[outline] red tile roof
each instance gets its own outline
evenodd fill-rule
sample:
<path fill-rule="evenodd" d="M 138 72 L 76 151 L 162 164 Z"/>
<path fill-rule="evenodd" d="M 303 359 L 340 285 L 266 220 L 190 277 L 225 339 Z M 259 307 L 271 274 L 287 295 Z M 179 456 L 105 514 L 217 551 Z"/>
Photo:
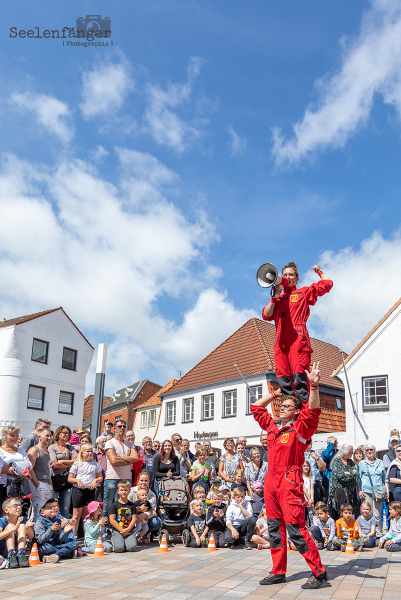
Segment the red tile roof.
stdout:
<path fill-rule="evenodd" d="M 51 309 L 44 311 L 36 313 L 11 319 L 5 319 L 0 323 L 0 327 L 5 327 L 15 325 L 19 325 L 24 323 L 41 317 L 54 312 L 61 310 L 63 313 L 89 345 L 92 349 L 93 347 L 82 333 L 71 319 L 67 314 L 62 307 L 56 307 L 58 308 Z"/>
<path fill-rule="evenodd" d="M 365 343 L 375 332 L 394 311 L 397 307 L 401 305 L 401 297 L 386 314 L 380 320 L 373 328 L 352 351 L 344 360 L 346 364 L 354 355 Z M 342 361 L 333 373 L 333 376 L 337 375 L 337 374 L 343 367 Z"/>
<path fill-rule="evenodd" d="M 255 318 L 251 318 L 241 327 L 186 374 L 170 389 L 169 394 L 209 385 L 220 382 L 238 379 L 239 375 L 234 365 L 236 363 L 244 376 L 249 376 L 274 371 L 274 351 L 275 329 L 274 324 Z M 340 351 L 336 346 L 311 337 L 311 343 L 313 351 L 313 360 L 320 360 L 321 383 L 339 389 L 343 389 L 343 384 L 331 377 L 331 373 L 341 359 Z"/>
<path fill-rule="evenodd" d="M 173 378 L 155 394 L 150 398 L 146 401 L 135 407 L 135 410 L 142 408 L 146 406 L 150 406 L 157 405 L 161 403 L 161 399 L 159 396 L 168 391 L 174 384 L 178 382 L 178 380 Z"/>
<path fill-rule="evenodd" d="M 92 414 L 93 410 L 94 395 L 90 395 L 84 399 L 83 420 L 85 420 L 88 416 Z M 103 410 L 107 404 L 110 400 L 110 397 L 103 396 L 103 408 L 102 406 Z"/>

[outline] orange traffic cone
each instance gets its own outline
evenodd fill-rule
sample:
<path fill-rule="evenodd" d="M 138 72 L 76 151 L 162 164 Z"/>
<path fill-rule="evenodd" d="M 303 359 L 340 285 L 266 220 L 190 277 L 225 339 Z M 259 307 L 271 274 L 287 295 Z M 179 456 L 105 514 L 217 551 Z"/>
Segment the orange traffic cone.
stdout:
<path fill-rule="evenodd" d="M 351 555 L 355 554 L 355 552 L 350 538 L 348 537 L 346 546 L 344 554 L 349 554 Z"/>
<path fill-rule="evenodd" d="M 100 536 L 99 535 L 98 540 L 94 553 L 94 557 L 101 557 L 105 556 L 102 540 Z"/>
<path fill-rule="evenodd" d="M 291 548 L 287 537 L 287 551 L 290 551 L 291 549 Z"/>
<path fill-rule="evenodd" d="M 217 551 L 217 550 L 214 538 L 214 534 L 213 533 L 210 535 L 209 542 L 207 547 L 207 551 Z"/>
<path fill-rule="evenodd" d="M 168 546 L 165 533 L 164 535 L 163 533 L 162 539 L 158 552 L 169 552 Z"/>
<path fill-rule="evenodd" d="M 31 567 L 40 565 L 40 561 L 39 556 L 37 543 L 34 543 L 31 549 L 31 551 L 29 557 L 29 566 Z"/>

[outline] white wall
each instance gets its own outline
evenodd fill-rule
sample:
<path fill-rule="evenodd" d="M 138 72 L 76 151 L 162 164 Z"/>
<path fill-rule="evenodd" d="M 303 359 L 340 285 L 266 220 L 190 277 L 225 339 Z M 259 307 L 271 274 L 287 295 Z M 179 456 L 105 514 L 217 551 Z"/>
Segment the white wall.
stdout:
<path fill-rule="evenodd" d="M 377 450 L 382 450 L 388 448 L 389 431 L 394 428 L 401 429 L 401 404 L 400 400 L 401 392 L 401 312 L 394 311 L 377 330 L 346 364 L 348 378 L 357 416 L 354 415 L 343 369 L 338 373 L 338 377 L 343 381 L 345 388 L 347 431 L 347 442 L 357 446 L 361 444 L 370 443 L 376 446 Z M 386 374 L 388 378 L 389 411 L 363 411 L 363 401 L 362 378 L 369 377 L 384 376 Z"/>
<path fill-rule="evenodd" d="M 42 417 L 52 420 L 52 430 L 61 425 L 67 425 L 72 428 L 82 425 L 82 418 L 86 376 L 94 351 L 79 333 L 62 311 L 57 311 L 19 325 L 0 328 L 0 427 L 10 423 L 19 426 L 23 436 L 33 430 L 35 422 L 38 418 Z M 46 387 L 44 410 L 27 409 L 27 404 L 29 384 Z M 49 342 L 48 364 L 39 363 L 31 360 L 33 338 Z M 73 416 L 58 412 L 58 406 L 60 390 L 74 393 Z M 77 371 L 72 371 L 61 368 L 63 346 L 77 350 Z"/>
<path fill-rule="evenodd" d="M 153 439 L 155 435 L 159 418 L 160 410 L 160 404 L 153 406 L 147 406 L 142 409 L 137 410 L 133 429 L 135 434 L 136 444 L 141 445 L 144 437 L 148 436 Z M 156 422 L 155 426 L 150 427 L 148 424 L 146 427 L 141 427 L 141 413 L 145 410 L 148 414 L 150 410 L 156 410 Z M 159 439 L 157 433 L 157 439 Z"/>
<path fill-rule="evenodd" d="M 206 387 L 191 393 L 180 393 L 164 397 L 162 405 L 162 411 L 157 439 L 161 441 L 169 439 L 173 433 L 179 432 L 185 438 L 189 438 L 192 450 L 195 442 L 200 440 L 194 438 L 194 432 L 218 432 L 217 436 L 211 438 L 212 446 L 223 449 L 224 438 L 231 437 L 236 438 L 240 435 L 247 436 L 247 446 L 255 444 L 260 445 L 259 437 L 262 431 L 251 414 L 246 415 L 246 408 L 247 388 L 241 379 L 232 383 L 215 385 L 211 387 Z M 233 390 L 237 389 L 237 416 L 223 418 L 223 391 Z M 214 394 L 214 419 L 201 420 L 201 397 L 206 394 Z M 190 397 L 194 397 L 194 421 L 190 423 L 182 423 L 183 400 Z M 167 403 L 176 400 L 176 425 L 165 425 L 166 418 L 165 413 Z M 262 395 L 269 393 L 265 376 L 259 376 L 254 378 L 246 378 L 250 386 L 262 385 Z"/>

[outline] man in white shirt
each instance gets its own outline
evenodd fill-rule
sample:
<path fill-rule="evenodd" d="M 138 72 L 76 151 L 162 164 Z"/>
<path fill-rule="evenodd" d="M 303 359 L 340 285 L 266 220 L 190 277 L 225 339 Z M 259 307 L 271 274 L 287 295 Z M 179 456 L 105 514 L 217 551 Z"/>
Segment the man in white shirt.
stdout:
<path fill-rule="evenodd" d="M 109 508 L 114 499 L 116 492 L 118 483 L 122 478 L 131 481 L 131 464 L 138 461 L 138 454 L 132 443 L 124 439 L 126 428 L 126 424 L 124 420 L 120 419 L 114 423 L 115 432 L 114 437 L 106 442 L 105 449 L 107 460 L 107 466 L 104 485 L 104 506 L 102 515 L 107 517 Z"/>
<path fill-rule="evenodd" d="M 227 509 L 226 516 L 226 521 L 227 529 L 225 533 L 226 546 L 230 546 L 236 544 L 238 540 L 239 542 L 241 537 L 245 537 L 245 548 L 251 550 L 254 546 L 251 540 L 253 534 L 254 534 L 257 518 L 252 515 L 252 506 L 250 502 L 245 500 L 245 495 L 243 489 L 239 487 L 233 490 L 232 494 L 233 500 Z"/>

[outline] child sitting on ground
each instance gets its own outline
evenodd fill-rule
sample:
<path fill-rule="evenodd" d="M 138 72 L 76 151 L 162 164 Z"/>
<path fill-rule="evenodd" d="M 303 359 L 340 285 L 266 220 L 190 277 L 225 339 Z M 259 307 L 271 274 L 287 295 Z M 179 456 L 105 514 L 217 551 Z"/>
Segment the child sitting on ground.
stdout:
<path fill-rule="evenodd" d="M 242 482 L 243 478 L 243 472 L 241 469 L 237 469 L 234 473 L 234 478 L 233 476 L 234 481 L 231 484 L 231 491 L 232 491 L 236 488 L 240 487 L 244 492 L 246 494 L 247 494 L 247 490 L 246 485 Z"/>
<path fill-rule="evenodd" d="M 389 504 L 390 526 L 388 533 L 381 537 L 377 547 L 381 548 L 385 547 L 386 551 L 391 552 L 396 552 L 401 551 L 401 501 L 394 501 Z"/>
<path fill-rule="evenodd" d="M 137 547 L 137 542 L 136 533 L 143 535 L 147 532 L 148 528 L 147 522 L 143 520 L 138 525 L 137 521 L 136 508 L 133 503 L 127 499 L 131 489 L 131 483 L 127 480 L 120 480 L 117 487 L 118 500 L 112 503 L 109 510 L 109 520 L 112 527 L 112 540 L 114 551 L 120 553 L 126 551 L 131 552 L 135 551 Z"/>
<path fill-rule="evenodd" d="M 245 545 L 246 549 L 253 549 L 253 544 L 251 539 L 255 531 L 255 527 L 257 519 L 253 516 L 251 503 L 245 499 L 245 493 L 241 487 L 236 487 L 232 493 L 232 502 L 228 508 L 226 514 L 227 529 L 225 533 L 226 543 L 227 546 L 231 546 L 239 543 L 241 537 L 245 537 Z"/>
<path fill-rule="evenodd" d="M 336 531 L 335 522 L 329 515 L 329 510 L 326 504 L 319 504 L 315 510 L 315 517 L 311 531 L 312 536 L 315 540 L 317 544 L 317 548 L 320 550 L 324 548 L 328 550 L 334 550 L 333 545 L 333 541 Z"/>
<path fill-rule="evenodd" d="M 193 499 L 201 501 L 203 506 L 202 510 L 202 514 L 206 514 L 207 506 L 207 504 L 205 500 L 206 496 L 205 490 L 203 487 L 197 486 L 193 491 Z"/>
<path fill-rule="evenodd" d="M 264 549 L 269 549 L 270 547 L 267 520 L 265 508 L 262 508 L 255 526 L 255 533 L 252 537 L 252 541 L 256 544 L 259 550 Z"/>
<path fill-rule="evenodd" d="M 362 534 L 367 536 L 369 538 L 367 544 L 366 542 L 365 548 L 371 548 L 375 547 L 376 543 L 376 528 L 378 524 L 376 518 L 372 514 L 372 510 L 371 506 L 369 502 L 362 502 L 360 508 L 361 512 L 361 516 L 358 517 L 357 522 L 360 526 Z"/>
<path fill-rule="evenodd" d="M 208 494 L 206 499 L 209 500 L 213 500 L 213 494 L 214 492 L 219 490 L 221 485 L 221 480 L 217 478 L 212 480 L 210 490 Z"/>
<path fill-rule="evenodd" d="M 222 491 L 216 490 L 213 492 L 212 503 L 208 508 L 206 515 L 206 524 L 209 529 L 209 535 L 213 533 L 216 546 L 222 548 L 225 546 L 225 538 L 226 522 L 225 518 L 226 516 L 227 506 L 222 503 L 223 496 Z"/>
<path fill-rule="evenodd" d="M 17 497 L 13 497 L 5 500 L 2 505 L 5 515 L 0 520 L 0 540 L 5 539 L 8 555 L 8 568 L 29 567 L 29 560 L 25 553 L 26 538 L 32 539 L 34 534 L 32 528 L 33 524 L 33 519 L 28 520 L 27 518 L 21 516 L 22 509 L 21 498 Z M 1 564 L 3 564 L 5 560 L 2 556 Z M 5 566 L 0 565 L 0 568 L 5 568 Z"/>
<path fill-rule="evenodd" d="M 144 489 L 138 489 L 136 493 L 136 501 L 133 503 L 135 507 L 136 511 L 137 519 L 137 523 L 140 528 L 137 532 L 138 543 L 149 544 L 150 542 L 146 534 L 148 530 L 148 519 L 153 516 L 157 516 L 157 514 L 152 508 L 151 503 L 147 500 L 148 491 Z M 140 535 L 143 530 L 144 534 Z M 146 524 L 146 530 L 144 529 Z"/>
<path fill-rule="evenodd" d="M 40 510 L 34 525 L 34 530 L 35 538 L 38 544 L 38 552 L 44 563 L 56 563 L 62 558 L 75 558 L 77 554 L 78 543 L 73 533 L 73 522 L 62 518 L 58 515 L 59 509 L 58 503 L 55 503 L 51 497 L 45 503 Z"/>
<path fill-rule="evenodd" d="M 190 547 L 206 547 L 206 535 L 208 532 L 208 527 L 206 524 L 206 516 L 202 512 L 203 503 L 199 500 L 193 500 L 190 504 L 192 514 L 188 517 L 187 526 L 190 531 Z"/>
<path fill-rule="evenodd" d="M 362 550 L 363 546 L 368 542 L 368 536 L 361 536 L 361 530 L 360 526 L 355 519 L 352 518 L 353 511 L 352 504 L 345 503 L 340 506 L 341 518 L 336 521 L 336 535 L 333 539 L 333 546 L 338 549 L 342 550 L 344 553 L 348 539 L 350 539 L 354 549 L 358 550 Z"/>
<path fill-rule="evenodd" d="M 260 518 L 260 514 L 264 506 L 264 500 L 263 493 L 264 491 L 262 482 L 258 480 L 255 480 L 252 487 L 254 493 L 252 502 L 252 506 L 253 516 Z"/>
<path fill-rule="evenodd" d="M 105 526 L 107 522 L 107 517 L 101 517 L 101 513 L 103 509 L 104 504 L 93 500 L 87 505 L 88 515 L 85 517 L 84 524 L 85 546 L 84 551 L 90 553 L 94 553 L 98 542 L 98 538 L 102 537 L 103 548 L 105 552 L 111 552 L 113 549 L 112 545 L 106 541 L 106 533 Z"/>

